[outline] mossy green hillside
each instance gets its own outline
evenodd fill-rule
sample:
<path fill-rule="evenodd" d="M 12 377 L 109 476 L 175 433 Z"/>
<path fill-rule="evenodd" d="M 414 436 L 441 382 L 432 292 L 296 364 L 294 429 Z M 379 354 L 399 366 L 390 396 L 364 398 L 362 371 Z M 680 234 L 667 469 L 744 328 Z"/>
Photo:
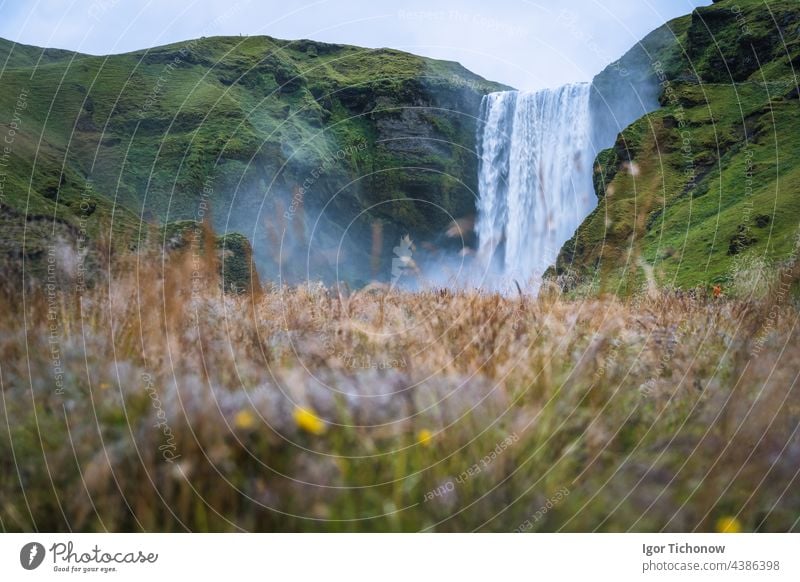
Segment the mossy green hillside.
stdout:
<path fill-rule="evenodd" d="M 650 73 L 660 81 L 660 109 L 634 122 L 619 135 L 614 147 L 599 154 L 593 179 L 600 203 L 562 250 L 556 270 L 561 274 L 570 272 L 583 287 L 628 294 L 644 284 L 650 266 L 657 284 L 684 288 L 715 284 L 731 284 L 745 264 L 779 265 L 793 257 L 800 206 L 800 117 L 795 69 L 800 62 L 800 4 L 784 0 L 730 2 L 724 0 L 668 24 L 675 33 L 674 43 L 650 54 Z"/>
<path fill-rule="evenodd" d="M 474 211 L 476 168 L 475 150 L 476 114 L 482 94 L 505 87 L 484 80 L 455 63 L 431 60 L 394 50 L 361 48 L 304 41 L 289 42 L 265 37 L 211 37 L 120 55 L 100 57 L 0 43 L 0 57 L 6 56 L 0 99 L 0 133 L 9 130 L 19 95 L 25 95 L 3 206 L 24 216 L 50 216 L 72 225 L 90 182 L 95 211 L 91 223 L 114 213 L 115 220 L 135 221 L 137 217 L 160 222 L 197 218 L 199 209 L 206 206 L 218 232 L 239 231 L 256 240 L 268 224 L 281 232 L 286 226 L 280 217 L 302 187 L 302 221 L 322 213 L 320 237 L 338 242 L 351 220 L 350 239 L 361 240 L 376 219 L 385 222 L 387 248 L 396 234 L 408 232 L 418 240 L 435 238 L 447 224 L 448 215 L 461 216 Z M 276 251 L 266 236 L 257 246 L 267 258 Z"/>

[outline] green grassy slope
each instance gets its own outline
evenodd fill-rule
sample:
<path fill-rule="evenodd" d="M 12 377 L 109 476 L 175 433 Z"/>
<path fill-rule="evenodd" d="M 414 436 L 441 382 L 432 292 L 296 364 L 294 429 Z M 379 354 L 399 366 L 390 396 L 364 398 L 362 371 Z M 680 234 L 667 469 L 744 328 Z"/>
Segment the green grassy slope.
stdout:
<path fill-rule="evenodd" d="M 47 48 L 45 49 L 33 46 L 16 43 L 4 39 L 0 39 L 0 69 L 26 67 L 31 67 L 43 64 L 66 61 L 81 54 L 65 50 Z"/>
<path fill-rule="evenodd" d="M 641 287 L 651 269 L 657 284 L 684 288 L 718 283 L 730 287 L 746 266 L 781 264 L 792 256 L 800 211 L 800 115 L 796 74 L 800 60 L 800 4 L 790 0 L 723 0 L 667 24 L 675 41 L 649 52 L 638 67 L 660 83 L 660 109 L 634 122 L 620 134 L 614 147 L 599 154 L 595 168 L 595 186 L 600 203 L 562 250 L 556 268 L 570 286 L 628 294 Z M 599 78 L 610 77 L 615 73 L 612 65 Z"/>
<path fill-rule="evenodd" d="M 7 165 L 2 203 L 4 222 L 14 222 L 17 233 L 25 221 L 56 217 L 55 227 L 67 233 L 84 227 L 95 232 L 114 215 L 115 240 L 129 240 L 123 233 L 137 231 L 139 216 L 152 223 L 197 218 L 206 205 L 218 231 L 236 230 L 263 239 L 256 250 L 271 256 L 269 232 L 287 227 L 278 218 L 290 207 L 298 188 L 307 186 L 303 198 L 304 220 L 322 213 L 319 244 L 335 245 L 350 221 L 356 220 L 348 233 L 354 241 L 367 236 L 374 220 L 386 221 L 386 247 L 396 243 L 397 233 L 411 232 L 418 241 L 434 237 L 447 225 L 448 213 L 458 217 L 473 211 L 475 191 L 475 116 L 483 93 L 504 88 L 484 80 L 455 63 L 436 61 L 389 49 L 374 50 L 304 41 L 288 42 L 265 37 L 213 37 L 105 58 L 0 43 L 0 63 L 7 63 L 0 76 L 0 135 L 6 135 L 16 120 L 16 137 Z M 29 256 L 49 235 L 27 237 L 24 253 Z M 19 236 L 6 237 L 7 250 L 22 252 Z"/>

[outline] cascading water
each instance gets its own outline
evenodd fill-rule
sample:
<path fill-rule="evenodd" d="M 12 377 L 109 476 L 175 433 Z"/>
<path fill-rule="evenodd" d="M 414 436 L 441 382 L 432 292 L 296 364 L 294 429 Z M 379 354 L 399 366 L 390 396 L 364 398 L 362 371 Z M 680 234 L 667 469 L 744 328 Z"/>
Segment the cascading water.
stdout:
<path fill-rule="evenodd" d="M 554 262 L 558 250 L 574 233 L 577 227 L 593 208 L 595 201 L 591 180 L 592 160 L 590 110 L 590 84 L 571 84 L 559 88 L 530 92 L 498 92 L 485 95 L 481 105 L 481 124 L 479 128 L 479 196 L 476 229 L 479 243 L 478 256 L 484 263 L 500 269 L 504 279 L 513 278 L 537 288 L 544 270 Z"/>

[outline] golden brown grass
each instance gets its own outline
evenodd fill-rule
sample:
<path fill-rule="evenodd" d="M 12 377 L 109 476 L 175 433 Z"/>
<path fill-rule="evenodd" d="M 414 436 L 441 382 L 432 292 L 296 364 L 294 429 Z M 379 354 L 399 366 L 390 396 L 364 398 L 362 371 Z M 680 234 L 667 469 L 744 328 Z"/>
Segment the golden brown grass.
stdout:
<path fill-rule="evenodd" d="M 269 288 L 252 296 L 224 296 L 219 293 L 216 264 L 186 256 L 147 255 L 118 262 L 113 275 L 78 297 L 62 272 L 54 295 L 43 285 L 28 285 L 24 297 L 10 278 L 2 295 L 2 412 L 0 514 L 4 530 L 53 530 L 466 531 L 714 530 L 721 517 L 747 530 L 797 530 L 800 505 L 798 492 L 800 397 L 796 385 L 800 355 L 796 309 L 774 289 L 759 301 L 698 299 L 665 294 L 625 301 L 614 298 L 567 300 L 550 293 L 538 298 L 440 290 L 406 294 L 376 286 L 350 295 L 320 286 Z M 63 373 L 63 391 L 56 386 L 56 353 Z"/>

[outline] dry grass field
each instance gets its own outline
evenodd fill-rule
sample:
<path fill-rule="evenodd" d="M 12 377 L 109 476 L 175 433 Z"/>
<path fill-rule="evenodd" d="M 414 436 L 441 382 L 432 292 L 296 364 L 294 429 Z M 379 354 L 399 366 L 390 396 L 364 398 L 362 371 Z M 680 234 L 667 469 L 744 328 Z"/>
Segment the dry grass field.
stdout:
<path fill-rule="evenodd" d="M 236 296 L 220 294 L 212 260 L 144 253 L 117 262 L 111 274 L 76 293 L 76 281 L 53 269 L 46 282 L 20 290 L 18 273 L 5 277 L 0 314 L 0 377 L 2 384 L 0 454 L 0 524 L 5 531 L 473 531 L 783 531 L 800 529 L 800 416 L 798 311 L 789 292 L 796 274 L 783 271 L 754 298 L 652 292 L 631 299 L 563 297 L 552 291 L 534 297 L 439 290 L 410 293 L 377 286 L 356 292 L 321 287 L 267 288 Z"/>

